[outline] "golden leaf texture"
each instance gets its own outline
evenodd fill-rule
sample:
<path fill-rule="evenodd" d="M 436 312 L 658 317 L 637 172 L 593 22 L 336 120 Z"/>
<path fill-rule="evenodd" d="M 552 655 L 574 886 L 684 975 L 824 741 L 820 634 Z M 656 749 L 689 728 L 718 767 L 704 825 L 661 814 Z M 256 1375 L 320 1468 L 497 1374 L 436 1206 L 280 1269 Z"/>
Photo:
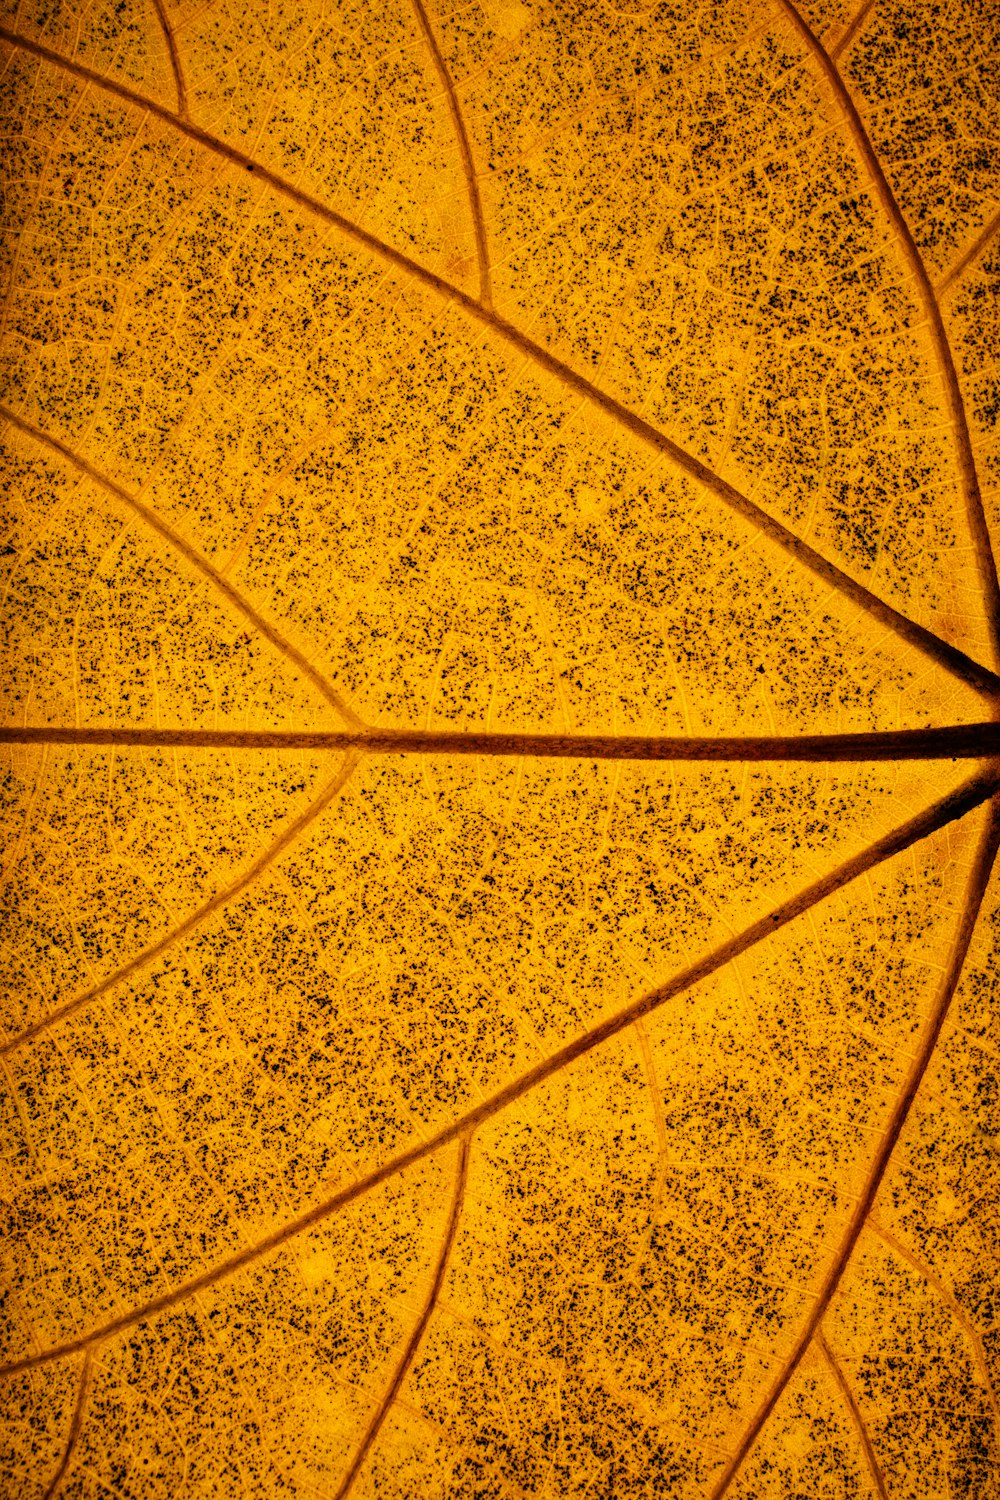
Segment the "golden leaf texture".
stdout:
<path fill-rule="evenodd" d="M 990 0 L 671 0 L 474 0 L 452 9 L 433 0 L 2 0 L 4 708 L 0 1491 L 19 1500 L 361 1499 L 830 1500 L 1000 1496 L 1000 1288 L 998 588 L 990 540 L 1000 517 L 1000 14 Z"/>

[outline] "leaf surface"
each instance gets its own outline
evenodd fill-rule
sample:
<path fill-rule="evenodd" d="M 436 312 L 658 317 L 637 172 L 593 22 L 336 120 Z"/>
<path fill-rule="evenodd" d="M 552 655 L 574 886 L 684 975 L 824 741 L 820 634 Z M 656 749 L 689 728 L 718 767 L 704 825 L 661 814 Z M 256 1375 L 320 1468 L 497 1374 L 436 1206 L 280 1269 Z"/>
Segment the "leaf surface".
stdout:
<path fill-rule="evenodd" d="M 23 1 L 0 20 L 5 147 L 2 353 L 4 676 L 2 1405 L 4 1492 L 21 1497 L 202 1496 L 989 1496 L 999 1473 L 996 1304 L 997 577 L 996 37 L 974 3 L 946 17 L 921 5 L 534 6 L 222 7 L 125 0 L 73 10 Z"/>

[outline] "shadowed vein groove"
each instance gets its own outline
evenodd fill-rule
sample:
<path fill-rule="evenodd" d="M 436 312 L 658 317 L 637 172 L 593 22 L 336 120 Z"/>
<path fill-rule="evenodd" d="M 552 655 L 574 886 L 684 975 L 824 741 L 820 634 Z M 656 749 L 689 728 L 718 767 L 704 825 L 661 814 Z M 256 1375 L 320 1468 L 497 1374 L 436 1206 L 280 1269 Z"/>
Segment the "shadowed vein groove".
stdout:
<path fill-rule="evenodd" d="M 952 948 L 950 961 L 933 1010 L 906 1081 L 890 1117 L 855 1210 L 813 1308 L 786 1363 L 780 1371 L 766 1399 L 751 1422 L 711 1495 L 711 1500 L 718 1500 L 726 1493 L 800 1363 L 836 1293 L 867 1220 L 892 1155 L 934 1052 L 960 978 L 979 912 L 987 888 L 1000 841 L 1000 809 L 994 804 L 971 875 L 962 920 Z M 1000 772 L 993 772 L 994 777 L 1000 781 Z"/>
<path fill-rule="evenodd" d="M 451 1208 L 429 1295 L 383 1398 L 371 1420 L 348 1471 L 334 1496 L 334 1500 L 345 1500 L 366 1458 L 380 1431 L 419 1348 L 428 1324 L 439 1299 L 463 1208 L 471 1140 L 470 1134 L 461 1140 L 455 1186 Z"/>
<path fill-rule="evenodd" d="M 984 758 L 1000 755 L 1000 722 L 985 722 L 926 729 L 794 736 L 700 737 L 579 735 L 391 729 L 345 731 L 189 730 L 160 728 L 25 726 L 0 727 L 0 744 L 54 744 L 159 748 L 302 749 L 352 750 L 369 754 L 399 753 L 661 761 L 754 761 L 835 762 Z"/>
<path fill-rule="evenodd" d="M 163 0 L 153 0 L 168 51 L 172 68 L 177 96 L 179 119 L 188 120 L 188 111 L 186 89 L 175 35 L 164 6 Z"/>
<path fill-rule="evenodd" d="M 358 756 L 349 754 L 334 777 L 297 818 L 290 822 L 274 842 L 232 883 L 217 893 L 159 940 L 138 954 L 121 968 L 82 994 L 67 1002 L 15 1036 L 0 1044 L 0 1058 L 5 1057 L 57 1024 L 78 1014 L 118 985 L 128 980 L 189 935 L 248 888 L 319 816 L 345 786 L 358 760 Z"/>
<path fill-rule="evenodd" d="M 84 1356 L 71 1423 L 66 1443 L 60 1463 L 41 1500 L 55 1500 L 72 1458 L 83 1424 L 90 1385 L 93 1356 L 93 1349 L 88 1349 Z"/>
<path fill-rule="evenodd" d="M 853 1422 L 864 1452 L 873 1483 L 881 1500 L 888 1500 L 883 1476 L 867 1428 L 849 1385 L 820 1327 L 816 1329 L 815 1341 L 832 1374 Z"/>
<path fill-rule="evenodd" d="M 230 145 L 143 96 L 0 25 L 0 38 L 148 112 L 214 153 L 255 175 L 280 195 L 339 230 L 349 240 L 450 300 L 553 378 L 607 415 L 768 537 L 806 568 L 893 633 L 984 695 L 994 697 L 1000 694 L 1000 676 L 886 603 L 658 429 L 571 368 L 495 312 L 428 269 Z"/>
<path fill-rule="evenodd" d="M 932 334 L 948 407 L 968 525 L 975 551 L 995 653 L 1000 647 L 1000 584 L 987 523 L 964 402 L 942 313 L 922 256 L 870 140 L 858 110 L 841 73 L 792 0 L 778 1 L 806 42 L 836 96 L 883 209 L 895 233 L 913 276 Z"/>
<path fill-rule="evenodd" d="M 859 876 L 959 818 L 995 794 L 1000 786 L 1000 768 L 991 768 L 793 896 L 656 989 L 645 994 L 571 1042 L 455 1121 L 332 1195 L 208 1271 L 89 1332 L 43 1352 L 0 1366 L 0 1376 L 10 1376 L 94 1346 L 104 1339 L 141 1324 L 257 1262 L 391 1178 L 469 1132 L 588 1053 L 721 968 Z M 804 1351 L 830 1296 L 819 1307 L 801 1347 Z M 969 935 L 979 901 L 966 914 Z"/>
<path fill-rule="evenodd" d="M 314 667 L 297 647 L 280 634 L 232 584 L 196 549 L 140 499 L 126 490 L 57 438 L 31 424 L 0 403 L 0 418 L 35 441 L 57 453 L 134 513 L 206 579 L 246 621 L 303 675 L 348 725 L 355 729 L 362 728 L 362 722 L 321 673 Z"/>
<path fill-rule="evenodd" d="M 481 304 L 488 309 L 492 304 L 490 269 L 485 223 L 471 148 L 456 90 L 422 0 L 413 0 L 413 5 L 440 80 L 446 94 L 460 151 L 467 187 L 476 243 Z"/>
<path fill-rule="evenodd" d="M 937 284 L 938 295 L 948 292 L 955 283 L 959 281 L 966 271 L 986 250 L 1000 229 L 1000 209 L 986 225 L 971 245 L 951 268 L 946 273 Z"/>

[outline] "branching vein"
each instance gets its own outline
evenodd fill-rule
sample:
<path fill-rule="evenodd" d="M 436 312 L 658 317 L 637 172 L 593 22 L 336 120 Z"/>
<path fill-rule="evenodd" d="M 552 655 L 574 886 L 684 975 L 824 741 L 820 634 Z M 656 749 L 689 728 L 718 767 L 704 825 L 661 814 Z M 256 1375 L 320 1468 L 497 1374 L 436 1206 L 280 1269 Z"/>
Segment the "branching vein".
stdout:
<path fill-rule="evenodd" d="M 314 1206 L 206 1272 L 89 1332 L 39 1353 L 0 1367 L 0 1376 L 8 1376 L 71 1355 L 148 1320 L 256 1263 L 391 1178 L 471 1131 L 608 1040 L 706 978 L 861 875 L 961 817 L 999 791 L 1000 768 L 991 768 L 784 902 L 659 987 L 648 992 L 580 1036 L 462 1116 Z M 930 1053 L 947 1009 L 946 1000 L 930 1029 L 915 1070 L 913 1088 L 905 1091 L 885 1138 L 882 1152 L 856 1219 L 858 1226 L 838 1259 L 836 1271 L 780 1387 L 746 1443 L 746 1452 L 791 1374 L 825 1310 L 860 1229 Z M 978 895 L 968 906 L 957 951 L 963 958 L 982 893 L 977 882 L 985 884 L 1000 825 L 993 821 L 986 856 L 981 857 L 973 883 Z M 961 960 L 954 960 L 945 993 L 949 999 L 961 967 Z"/>
<path fill-rule="evenodd" d="M 466 1185 L 471 1138 L 470 1134 L 461 1140 L 452 1204 L 432 1282 L 426 1301 L 388 1386 L 358 1447 L 350 1467 L 336 1493 L 334 1500 L 345 1500 L 382 1427 L 416 1355 L 431 1317 L 438 1303 L 461 1216 Z"/>
<path fill-rule="evenodd" d="M 175 33 L 165 10 L 164 0 L 153 0 L 169 55 L 176 89 L 178 117 L 183 120 L 188 119 L 188 108 L 185 83 Z"/>
<path fill-rule="evenodd" d="M 423 0 L 413 0 L 414 9 L 447 99 L 462 160 L 476 242 L 481 304 L 486 308 L 492 305 L 491 279 L 486 230 L 476 171 L 469 138 L 455 87 L 428 16 Z"/>
<path fill-rule="evenodd" d="M 54 436 L 35 426 L 0 403 L 0 418 L 42 445 L 57 453 L 136 515 L 215 588 L 246 621 L 305 677 L 346 723 L 358 730 L 363 723 L 329 682 L 292 642 L 286 639 L 234 586 L 211 562 L 139 497 L 130 493 Z"/>
<path fill-rule="evenodd" d="M 928 1286 L 932 1287 L 963 1331 L 971 1347 L 978 1374 L 985 1390 L 998 1433 L 1000 1430 L 1000 1407 L 985 1353 L 982 1336 L 957 1299 L 927 1264 L 873 1219 L 869 1218 L 865 1229 L 876 1236 L 900 1259 L 907 1263 Z"/>
<path fill-rule="evenodd" d="M 848 26 L 840 37 L 830 49 L 830 57 L 835 60 L 840 58 L 853 42 L 859 32 L 867 22 L 875 7 L 876 0 L 865 0 Z"/>
<path fill-rule="evenodd" d="M 69 1467 L 82 1429 L 90 1386 L 94 1351 L 91 1347 L 84 1353 L 72 1418 L 66 1442 L 59 1466 L 44 1492 L 43 1500 L 55 1500 Z"/>
<path fill-rule="evenodd" d="M 782 7 L 805 40 L 835 94 L 882 207 L 894 231 L 914 281 L 932 335 L 949 413 L 967 520 L 976 555 L 981 584 L 995 652 L 1000 648 L 1000 588 L 962 393 L 939 302 L 922 257 L 869 138 L 864 123 L 838 67 L 791 0 L 779 0 Z"/>
<path fill-rule="evenodd" d="M 937 284 L 938 295 L 944 295 L 960 282 L 966 270 L 984 254 L 1000 229 L 1000 209 L 995 215 L 987 222 L 973 242 Z"/>
<path fill-rule="evenodd" d="M 142 95 L 0 25 L 0 38 L 148 112 L 234 165 L 251 172 L 281 196 L 330 225 L 365 250 L 459 306 L 509 346 L 627 430 L 795 558 L 797 562 L 902 639 L 984 695 L 1000 694 L 1000 676 L 885 602 L 673 440 L 476 299 L 230 145 Z M 982 537 L 976 543 L 982 558 Z"/>
<path fill-rule="evenodd" d="M 832 1374 L 847 1408 L 863 1449 L 872 1480 L 880 1500 L 888 1500 L 883 1476 L 868 1430 L 856 1401 L 839 1363 L 836 1359 L 820 1326 L 816 1331 L 815 1341 Z"/>
<path fill-rule="evenodd" d="M 836 1294 L 868 1217 L 898 1140 L 934 1052 L 959 981 L 1000 842 L 1000 810 L 994 805 L 973 868 L 961 921 L 952 948 L 950 959 L 933 1009 L 906 1080 L 892 1112 L 859 1199 L 812 1310 L 787 1361 L 780 1370 L 764 1402 L 745 1431 L 738 1446 L 712 1494 L 711 1500 L 719 1500 L 728 1490 L 793 1375 Z"/>
<path fill-rule="evenodd" d="M 359 757 L 348 754 L 335 775 L 299 816 L 288 824 L 274 842 L 234 881 L 218 892 L 155 943 L 146 948 L 126 964 L 84 993 L 68 1001 L 17 1035 L 0 1044 L 0 1059 L 24 1046 L 54 1026 L 79 1014 L 117 986 L 131 979 L 175 945 L 183 941 L 215 914 L 227 906 L 254 883 L 314 822 L 330 804 L 347 783 Z"/>

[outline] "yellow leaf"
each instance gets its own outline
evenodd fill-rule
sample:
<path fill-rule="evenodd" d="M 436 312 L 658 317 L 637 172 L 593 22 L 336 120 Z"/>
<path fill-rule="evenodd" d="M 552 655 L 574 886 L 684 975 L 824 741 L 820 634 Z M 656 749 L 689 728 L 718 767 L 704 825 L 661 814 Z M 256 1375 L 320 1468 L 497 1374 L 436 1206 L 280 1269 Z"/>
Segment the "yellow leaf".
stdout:
<path fill-rule="evenodd" d="M 3 10 L 4 220 L 0 408 L 4 496 L 4 754 L 0 1488 L 20 1500 L 186 1497 L 674 1497 L 693 1500 L 991 1495 L 1000 1472 L 997 1251 L 998 585 L 991 548 L 1000 479 L 998 25 L 974 0 L 703 6 L 401 1 L 376 6 L 24 0 Z"/>

